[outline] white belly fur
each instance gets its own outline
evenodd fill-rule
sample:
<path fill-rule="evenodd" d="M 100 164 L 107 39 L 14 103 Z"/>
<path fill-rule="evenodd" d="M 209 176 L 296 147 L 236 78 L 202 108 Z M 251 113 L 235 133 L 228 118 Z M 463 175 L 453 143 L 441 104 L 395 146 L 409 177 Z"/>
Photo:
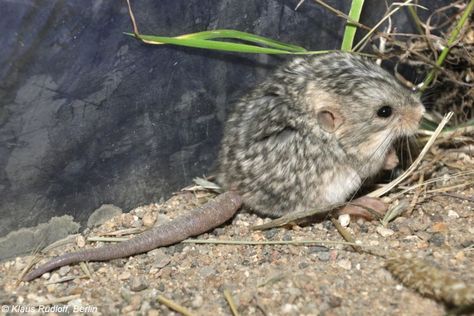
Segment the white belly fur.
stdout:
<path fill-rule="evenodd" d="M 332 172 L 328 172 L 323 175 L 324 181 L 323 183 L 328 183 L 323 189 L 323 195 L 327 201 L 329 205 L 338 204 L 345 202 L 347 198 L 359 188 L 362 182 L 358 174 L 351 168 L 345 168 Z"/>

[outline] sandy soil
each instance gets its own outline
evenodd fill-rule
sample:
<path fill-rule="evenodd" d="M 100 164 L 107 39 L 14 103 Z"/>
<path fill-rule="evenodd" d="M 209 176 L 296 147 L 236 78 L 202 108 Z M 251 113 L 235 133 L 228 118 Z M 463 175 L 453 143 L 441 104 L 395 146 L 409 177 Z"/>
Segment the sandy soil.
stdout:
<path fill-rule="evenodd" d="M 0 264 L 0 298 L 3 314 L 17 314 L 21 309 L 40 314 L 48 308 L 58 311 L 62 308 L 70 312 L 77 310 L 78 314 L 107 315 L 171 315 L 178 314 L 156 300 L 161 295 L 178 303 L 196 315 L 230 315 L 231 311 L 223 293 L 227 289 L 234 299 L 240 315 L 444 315 L 447 310 L 443 304 L 405 287 L 384 268 L 385 259 L 365 253 L 357 253 L 349 246 L 331 243 L 307 245 L 237 245 L 181 243 L 173 246 L 157 249 L 148 253 L 108 262 L 92 262 L 87 264 L 91 277 L 87 277 L 80 265 L 65 266 L 31 282 L 18 282 L 18 276 L 34 256 L 19 257 Z M 474 188 L 470 174 L 471 185 L 448 191 L 449 193 L 422 191 L 412 213 L 399 217 L 385 227 L 378 222 L 352 219 L 347 229 L 361 244 L 381 250 L 392 250 L 399 254 L 410 253 L 427 261 L 470 284 L 474 283 Z M 140 207 L 127 214 L 119 215 L 92 231 L 86 230 L 82 236 L 74 236 L 66 243 L 47 252 L 42 258 L 42 263 L 52 256 L 84 247 L 100 247 L 104 242 L 85 243 L 86 238 L 123 230 L 135 232 L 171 219 L 206 200 L 206 193 L 181 192 L 164 203 Z M 241 212 L 229 223 L 197 238 L 204 240 L 209 239 L 255 241 L 287 241 L 310 240 L 341 242 L 342 238 L 329 220 L 302 226 L 296 226 L 254 232 L 250 227 L 269 221 L 250 214 Z M 430 190 L 465 182 L 466 178 L 448 178 L 429 186 Z M 456 173 L 455 169 L 443 168 L 438 175 Z M 406 198 L 411 202 L 413 195 L 413 190 L 394 201 Z"/>

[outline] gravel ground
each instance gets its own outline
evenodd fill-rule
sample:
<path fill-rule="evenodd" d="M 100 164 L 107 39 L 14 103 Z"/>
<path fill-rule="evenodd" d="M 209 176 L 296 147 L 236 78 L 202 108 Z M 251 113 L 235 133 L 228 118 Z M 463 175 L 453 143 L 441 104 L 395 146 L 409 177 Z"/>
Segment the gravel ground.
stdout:
<path fill-rule="evenodd" d="M 59 312 L 61 308 L 81 314 L 105 315 L 178 315 L 156 299 L 161 295 L 188 309 L 194 315 L 232 315 L 224 294 L 225 289 L 231 294 L 241 315 L 444 315 L 447 310 L 444 305 L 405 287 L 384 268 L 385 259 L 365 253 L 357 253 L 349 246 L 333 243 L 306 245 L 237 245 L 181 243 L 173 246 L 156 249 L 148 253 L 106 262 L 90 262 L 84 271 L 80 265 L 65 266 L 31 282 L 18 282 L 18 277 L 34 256 L 19 257 L 0 264 L 0 299 L 4 314 L 17 314 L 21 308 L 41 314 L 40 308 L 52 308 Z M 470 284 L 474 282 L 473 264 L 474 260 L 474 189 L 472 185 L 448 193 L 424 193 L 411 214 L 399 217 L 384 227 L 377 221 L 368 222 L 353 218 L 346 229 L 362 244 L 381 250 L 389 249 L 397 253 L 410 253 L 425 260 Z M 177 194 L 165 203 L 142 206 L 126 214 L 119 215 L 92 230 L 86 230 L 83 235 L 73 236 L 65 243 L 47 252 L 41 262 L 52 256 L 76 250 L 82 247 L 101 247 L 105 242 L 85 242 L 86 238 L 119 231 L 136 232 L 171 219 L 206 200 L 206 193 L 183 192 Z M 254 232 L 250 227 L 270 221 L 242 211 L 229 223 L 202 235 L 198 239 L 261 241 L 279 241 L 316 240 L 340 242 L 344 240 L 329 220 L 302 226 L 296 226 Z M 439 187 L 445 187 L 454 184 L 447 178 Z M 401 196 L 411 201 L 412 195 Z M 445 169 L 445 173 L 457 171 Z M 88 269 L 91 275 L 85 276 Z"/>

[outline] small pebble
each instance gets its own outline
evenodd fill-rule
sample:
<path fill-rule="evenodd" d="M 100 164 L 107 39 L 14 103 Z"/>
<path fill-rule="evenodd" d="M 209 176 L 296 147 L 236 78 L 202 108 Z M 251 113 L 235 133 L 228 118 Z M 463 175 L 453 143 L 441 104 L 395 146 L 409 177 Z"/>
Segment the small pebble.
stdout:
<path fill-rule="evenodd" d="M 281 310 L 283 314 L 298 314 L 298 307 L 296 305 L 287 303 L 283 305 Z"/>
<path fill-rule="evenodd" d="M 338 220 L 342 227 L 348 227 L 350 223 L 350 215 L 348 214 L 343 214 L 338 217 Z"/>
<path fill-rule="evenodd" d="M 122 273 L 118 275 L 118 279 L 121 280 L 125 280 L 130 278 L 131 277 L 131 273 L 127 271 L 126 271 L 122 272 Z"/>
<path fill-rule="evenodd" d="M 422 231 L 418 231 L 416 234 L 416 236 L 417 236 L 424 241 L 425 241 L 429 240 L 432 236 L 432 235 L 426 232 Z"/>
<path fill-rule="evenodd" d="M 383 237 L 393 236 L 394 232 L 392 229 L 386 228 L 382 226 L 378 226 L 375 231 Z"/>
<path fill-rule="evenodd" d="M 158 310 L 154 309 L 150 309 L 147 313 L 146 315 L 149 316 L 159 316 L 160 314 Z"/>
<path fill-rule="evenodd" d="M 318 259 L 321 261 L 326 262 L 330 260 L 330 253 L 328 252 L 322 252 L 318 253 Z"/>
<path fill-rule="evenodd" d="M 69 273 L 71 269 L 71 267 L 69 266 L 65 266 L 61 267 L 58 271 L 59 275 L 63 276 L 63 277 Z"/>
<path fill-rule="evenodd" d="M 316 246 L 312 246 L 308 247 L 308 252 L 309 254 L 323 252 L 328 252 L 329 250 L 330 249 L 324 246 L 318 245 L 314 245 Z"/>
<path fill-rule="evenodd" d="M 141 291 L 149 287 L 147 280 L 142 276 L 138 276 L 140 277 L 133 277 L 130 282 L 130 288 L 131 290 L 136 292 Z"/>
<path fill-rule="evenodd" d="M 197 308 L 201 307 L 204 301 L 203 297 L 200 295 L 196 295 L 194 299 L 192 300 L 191 305 L 193 308 Z"/>
<path fill-rule="evenodd" d="M 84 236 L 82 235 L 78 235 L 76 238 L 76 243 L 79 248 L 83 248 L 86 244 L 86 240 Z"/>
<path fill-rule="evenodd" d="M 350 260 L 344 259 L 342 259 L 337 262 L 338 266 L 346 270 L 351 270 L 352 268 L 352 264 Z"/>
<path fill-rule="evenodd" d="M 456 219 L 460 217 L 458 213 L 453 210 L 449 210 L 448 213 L 448 217 L 454 219 Z"/>
<path fill-rule="evenodd" d="M 444 244 L 445 240 L 445 238 L 443 234 L 439 233 L 435 233 L 428 241 L 432 244 L 438 247 L 442 246 Z"/>
<path fill-rule="evenodd" d="M 142 219 L 144 227 L 150 227 L 154 226 L 154 225 L 156 221 L 156 217 L 153 213 L 149 212 L 145 214 Z"/>
<path fill-rule="evenodd" d="M 335 308 L 341 306 L 342 302 L 342 298 L 338 296 L 334 295 L 329 295 L 329 297 L 327 301 L 329 305 L 331 308 Z"/>

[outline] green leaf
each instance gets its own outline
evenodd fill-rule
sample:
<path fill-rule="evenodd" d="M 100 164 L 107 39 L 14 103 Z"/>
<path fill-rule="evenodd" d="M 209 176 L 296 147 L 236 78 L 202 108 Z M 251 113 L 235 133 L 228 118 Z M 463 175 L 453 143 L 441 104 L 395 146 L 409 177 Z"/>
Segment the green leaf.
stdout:
<path fill-rule="evenodd" d="M 285 48 L 285 49 L 272 48 L 246 44 L 220 41 L 205 39 L 203 38 L 220 38 L 221 36 L 213 31 L 203 32 L 183 35 L 175 37 L 170 37 L 125 33 L 124 34 L 134 37 L 143 41 L 148 44 L 156 45 L 169 44 L 197 48 L 244 53 L 284 54 L 321 54 L 331 52 L 329 51 L 307 51 L 303 48 L 300 47 L 266 39 L 257 35 L 247 36 L 244 38 L 250 39 L 254 42 L 263 42 L 271 44 L 271 46 Z M 234 32 L 246 34 L 238 31 Z M 229 30 L 224 31 L 229 32 Z"/>
<path fill-rule="evenodd" d="M 355 36 L 358 27 L 348 22 L 345 28 L 342 45 L 341 46 L 341 51 L 351 51 L 352 49 Z M 352 0 L 351 8 L 349 14 L 348 13 L 349 18 L 353 21 L 359 22 L 360 17 L 362 9 L 364 4 L 364 0 Z"/>

